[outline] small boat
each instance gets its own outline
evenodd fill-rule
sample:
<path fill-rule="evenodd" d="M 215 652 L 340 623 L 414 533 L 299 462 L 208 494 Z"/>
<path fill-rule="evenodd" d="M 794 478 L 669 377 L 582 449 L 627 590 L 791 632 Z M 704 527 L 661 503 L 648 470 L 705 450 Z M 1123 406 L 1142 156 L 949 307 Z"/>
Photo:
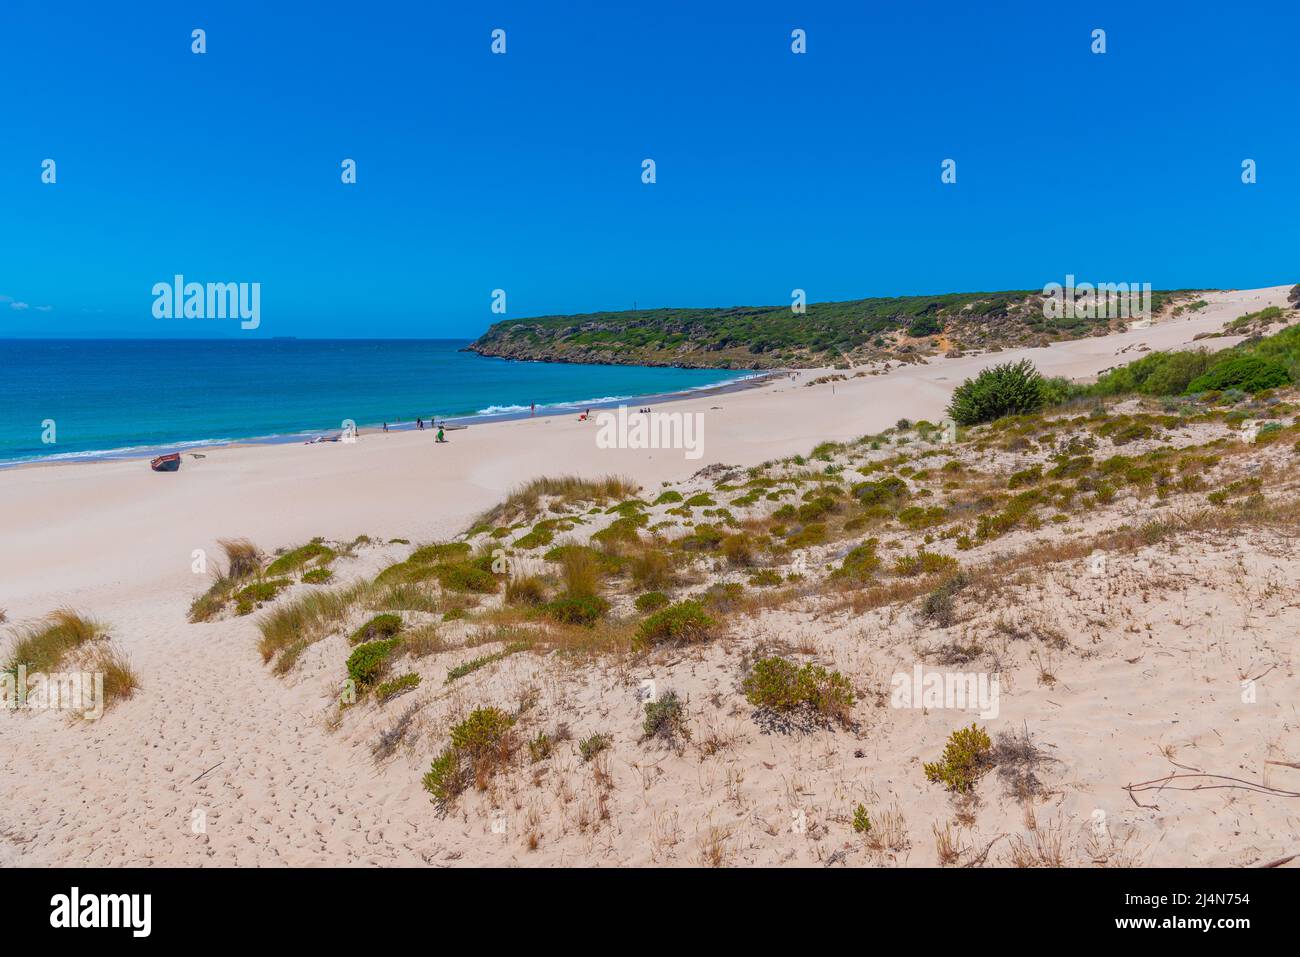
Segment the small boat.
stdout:
<path fill-rule="evenodd" d="M 179 453 L 174 453 L 156 457 L 151 460 L 150 465 L 152 470 L 158 472 L 175 472 L 179 470 L 181 463 L 181 458 Z"/>

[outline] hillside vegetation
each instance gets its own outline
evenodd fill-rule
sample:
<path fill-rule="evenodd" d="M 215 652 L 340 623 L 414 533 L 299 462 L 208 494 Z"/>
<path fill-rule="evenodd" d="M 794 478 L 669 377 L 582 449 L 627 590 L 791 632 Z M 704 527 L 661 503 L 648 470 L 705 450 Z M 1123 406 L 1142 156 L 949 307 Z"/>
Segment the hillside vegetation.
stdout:
<path fill-rule="evenodd" d="M 1046 318 L 1041 292 L 1006 291 L 878 298 L 808 304 L 805 313 L 796 313 L 788 306 L 636 310 L 507 320 L 495 323 L 468 349 L 483 355 L 525 360 L 723 368 L 799 368 L 856 364 L 877 359 L 911 359 L 927 355 L 1037 345 L 1122 329 L 1121 319 Z M 1152 292 L 1153 310 L 1158 312 L 1178 294 Z"/>

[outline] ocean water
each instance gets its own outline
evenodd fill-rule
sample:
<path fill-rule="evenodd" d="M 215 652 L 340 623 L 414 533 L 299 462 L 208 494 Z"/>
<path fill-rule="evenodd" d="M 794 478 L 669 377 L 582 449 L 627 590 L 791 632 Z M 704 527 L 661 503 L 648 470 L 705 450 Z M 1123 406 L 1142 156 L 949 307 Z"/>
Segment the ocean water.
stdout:
<path fill-rule="evenodd" d="M 282 440 L 339 431 L 347 418 L 363 429 L 383 423 L 413 425 L 416 417 L 461 418 L 526 413 L 533 402 L 542 409 L 607 404 L 622 399 L 686 391 L 730 382 L 743 376 L 735 371 L 515 362 L 460 351 L 469 340 L 13 340 L 0 340 L 0 464 L 56 458 L 120 457 L 247 439 Z"/>

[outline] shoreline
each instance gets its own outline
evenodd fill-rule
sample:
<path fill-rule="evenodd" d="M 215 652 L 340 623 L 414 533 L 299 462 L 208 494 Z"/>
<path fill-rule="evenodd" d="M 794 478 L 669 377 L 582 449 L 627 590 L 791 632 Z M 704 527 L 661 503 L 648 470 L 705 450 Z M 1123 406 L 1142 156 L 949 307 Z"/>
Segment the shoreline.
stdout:
<path fill-rule="evenodd" d="M 35 459 L 0 460 L 0 473 L 13 470 L 143 460 L 170 453 L 192 454 L 206 450 L 279 446 L 334 441 L 341 433 L 337 428 L 234 438 L 213 438 L 191 439 L 170 443 L 68 453 L 66 457 L 49 456 Z M 768 381 L 790 375 L 794 370 L 778 369 L 746 374 L 715 385 L 671 392 L 623 396 L 588 402 L 559 403 L 538 407 L 535 414 L 527 410 L 477 413 L 443 418 L 441 422 L 447 425 L 470 425 L 499 423 L 573 413 L 588 409 L 608 409 L 631 404 L 676 402 L 704 396 L 726 394 L 760 387 Z M 357 426 L 357 435 L 383 435 L 383 423 L 368 423 Z M 420 431 L 412 421 L 389 425 L 389 434 Z M 430 418 L 426 431 L 436 428 Z"/>

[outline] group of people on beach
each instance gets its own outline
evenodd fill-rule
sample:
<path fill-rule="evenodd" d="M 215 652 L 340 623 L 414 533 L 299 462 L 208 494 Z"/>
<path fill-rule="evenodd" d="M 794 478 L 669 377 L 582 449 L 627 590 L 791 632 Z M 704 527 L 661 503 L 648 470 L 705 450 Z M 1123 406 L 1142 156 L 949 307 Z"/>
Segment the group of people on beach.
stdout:
<path fill-rule="evenodd" d="M 445 434 L 443 425 L 437 425 L 437 433 L 435 437 L 435 442 L 442 443 L 446 442 Z M 425 430 L 425 425 L 422 417 L 417 417 L 416 424 L 417 430 Z M 382 431 L 388 433 L 390 430 L 386 420 L 382 425 Z M 436 425 L 434 417 L 430 416 L 429 427 L 432 428 Z M 397 419 L 394 424 L 400 424 L 400 419 Z"/>

